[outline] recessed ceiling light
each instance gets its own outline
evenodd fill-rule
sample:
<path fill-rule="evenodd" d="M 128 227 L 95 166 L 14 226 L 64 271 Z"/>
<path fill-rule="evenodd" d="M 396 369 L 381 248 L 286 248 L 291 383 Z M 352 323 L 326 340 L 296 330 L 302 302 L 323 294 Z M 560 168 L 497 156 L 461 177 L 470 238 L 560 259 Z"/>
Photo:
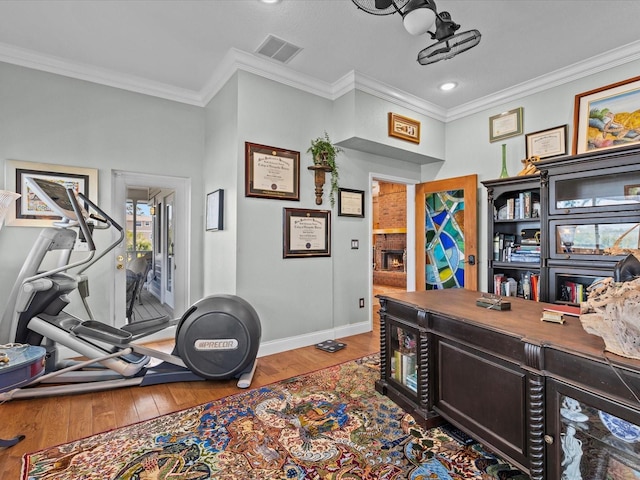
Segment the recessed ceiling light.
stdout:
<path fill-rule="evenodd" d="M 448 91 L 454 89 L 457 85 L 457 83 L 453 82 L 448 82 L 443 84 L 439 86 L 439 88 L 444 91 Z"/>
<path fill-rule="evenodd" d="M 262 3 L 269 4 L 273 4 L 280 3 L 281 0 L 258 0 Z"/>

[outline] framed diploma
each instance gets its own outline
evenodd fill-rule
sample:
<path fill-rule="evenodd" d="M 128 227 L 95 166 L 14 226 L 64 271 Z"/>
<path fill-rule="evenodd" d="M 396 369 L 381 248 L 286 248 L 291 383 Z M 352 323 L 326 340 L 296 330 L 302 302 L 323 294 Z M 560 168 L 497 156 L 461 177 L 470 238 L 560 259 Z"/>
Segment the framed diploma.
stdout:
<path fill-rule="evenodd" d="M 299 177 L 300 153 L 296 151 L 285 150 L 274 147 L 245 142 L 245 196 L 299 201 Z"/>
<path fill-rule="evenodd" d="M 328 210 L 315 210 L 305 209 L 283 208 L 283 258 L 308 257 L 331 256 L 331 212 Z"/>
<path fill-rule="evenodd" d="M 364 217 L 364 191 L 343 188 L 339 188 L 338 193 L 338 216 Z"/>
<path fill-rule="evenodd" d="M 489 120 L 490 134 L 490 142 L 498 141 L 507 138 L 523 134 L 523 106 L 515 109 L 492 116 Z"/>
<path fill-rule="evenodd" d="M 526 134 L 526 158 L 531 158 L 533 155 L 541 159 L 563 155 L 567 155 L 567 124 L 549 129 Z"/>

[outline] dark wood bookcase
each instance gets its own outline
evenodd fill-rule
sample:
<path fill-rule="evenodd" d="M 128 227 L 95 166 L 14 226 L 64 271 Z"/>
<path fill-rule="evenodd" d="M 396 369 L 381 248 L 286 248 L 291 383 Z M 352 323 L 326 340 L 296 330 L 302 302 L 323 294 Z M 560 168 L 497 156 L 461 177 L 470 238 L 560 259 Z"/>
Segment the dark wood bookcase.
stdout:
<path fill-rule="evenodd" d="M 586 299 L 588 286 L 599 279 L 612 276 L 615 264 L 625 256 L 621 249 L 640 249 L 640 147 L 625 148 L 546 160 L 537 163 L 539 175 L 490 180 L 482 182 L 487 189 L 488 210 L 487 243 L 487 290 L 492 293 L 505 293 L 496 291 L 496 276 L 512 277 L 518 285 L 517 295 L 536 300 L 576 305 Z M 500 243 L 496 255 L 495 240 L 507 238 L 515 245 L 523 244 L 523 232 L 529 233 L 533 230 L 540 230 L 539 258 L 509 255 L 506 248 Z M 539 213 L 529 215 L 513 214 L 505 206 L 515 203 L 531 191 L 539 201 Z M 537 295 L 529 294 L 522 288 L 523 279 L 536 275 Z"/>

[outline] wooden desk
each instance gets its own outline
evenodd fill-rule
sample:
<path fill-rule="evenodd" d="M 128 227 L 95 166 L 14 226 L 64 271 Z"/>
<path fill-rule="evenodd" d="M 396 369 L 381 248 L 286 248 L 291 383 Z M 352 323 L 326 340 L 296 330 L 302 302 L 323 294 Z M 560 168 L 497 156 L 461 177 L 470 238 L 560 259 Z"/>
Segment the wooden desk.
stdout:
<path fill-rule="evenodd" d="M 580 466 L 583 478 L 593 480 L 604 478 L 614 459 L 622 458 L 625 464 L 640 465 L 640 442 L 611 442 L 611 433 L 602 423 L 600 411 L 631 423 L 629 429 L 640 424 L 640 361 L 605 353 L 602 338 L 585 333 L 578 318 L 569 318 L 563 325 L 540 321 L 544 304 L 511 297 L 511 311 L 497 311 L 475 306 L 480 293 L 461 289 L 381 295 L 381 378 L 376 388 L 410 411 L 427 427 L 435 426 L 444 419 L 454 424 L 528 473 L 533 480 L 560 479 L 564 470 L 562 444 L 567 442 L 568 428 L 575 428 L 584 450 Z M 397 354 L 404 348 L 397 339 L 408 337 L 404 344 L 415 345 L 415 384 L 398 375 L 398 366 L 409 353 Z M 563 406 L 574 399 L 587 421 L 575 422 L 562 415 Z M 599 470 L 586 464 L 594 458 L 600 458 Z"/>

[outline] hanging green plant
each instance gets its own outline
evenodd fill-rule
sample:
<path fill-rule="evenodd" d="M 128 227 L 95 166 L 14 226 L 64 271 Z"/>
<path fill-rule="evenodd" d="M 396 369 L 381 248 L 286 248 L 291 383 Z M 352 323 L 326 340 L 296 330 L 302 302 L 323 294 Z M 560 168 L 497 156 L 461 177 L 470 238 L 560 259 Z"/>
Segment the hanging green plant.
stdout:
<path fill-rule="evenodd" d="M 336 158 L 339 153 L 343 152 L 342 148 L 333 144 L 327 132 L 325 130 L 324 135 L 311 141 L 311 145 L 307 151 L 307 152 L 312 154 L 314 165 L 328 167 L 331 173 L 331 186 L 329 195 L 331 207 L 333 207 L 335 203 L 335 194 L 338 190 L 339 187 L 338 182 L 339 178 L 338 167 L 336 163 Z"/>

